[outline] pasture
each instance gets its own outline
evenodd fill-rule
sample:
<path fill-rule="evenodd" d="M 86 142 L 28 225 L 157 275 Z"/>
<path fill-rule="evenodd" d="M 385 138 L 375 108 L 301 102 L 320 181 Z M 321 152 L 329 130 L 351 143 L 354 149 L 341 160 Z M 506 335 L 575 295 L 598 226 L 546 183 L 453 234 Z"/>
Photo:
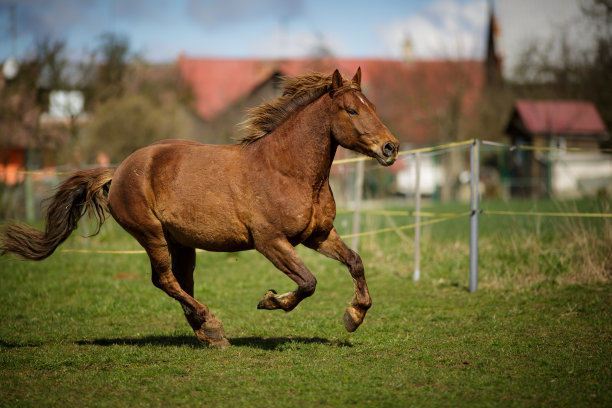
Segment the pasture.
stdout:
<path fill-rule="evenodd" d="M 109 219 L 98 236 L 87 240 L 75 234 L 50 258 L 40 263 L 0 260 L 0 406 L 174 407 L 405 406 L 612 406 L 612 223 L 602 219 L 482 216 L 480 224 L 480 284 L 477 293 L 467 293 L 469 221 L 462 218 L 422 228 L 421 282 L 412 282 L 412 231 L 362 237 L 360 249 L 374 305 L 356 333 L 346 333 L 341 317 L 353 294 L 351 278 L 343 265 L 301 247 L 299 251 L 319 282 L 315 294 L 291 312 L 256 310 L 257 303 L 266 290 L 292 291 L 295 284 L 257 253 L 198 253 L 195 277 L 195 297 L 202 300 L 223 322 L 232 348 L 222 350 L 202 348 L 185 320 L 179 304 L 151 285 L 147 255 L 115 255 L 60 252 L 67 248 L 139 250 L 137 243 Z M 512 209 L 599 212 L 610 212 L 610 200 L 592 200 L 573 203 L 535 202 L 512 203 Z M 362 224 L 364 231 L 386 225 L 384 217 L 364 214 Z M 350 214 L 338 216 L 336 224 L 341 233 L 345 232 Z M 428 206 L 429 211 L 458 210 L 458 205 Z M 508 209 L 509 203 L 483 203 L 483 208 Z M 411 217 L 395 217 L 398 225 L 411 223 Z"/>

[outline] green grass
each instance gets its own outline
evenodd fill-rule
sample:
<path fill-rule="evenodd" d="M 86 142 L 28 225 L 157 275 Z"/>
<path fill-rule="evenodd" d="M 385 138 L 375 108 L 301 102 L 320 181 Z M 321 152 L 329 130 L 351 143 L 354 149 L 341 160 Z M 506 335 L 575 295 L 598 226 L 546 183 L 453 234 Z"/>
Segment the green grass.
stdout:
<path fill-rule="evenodd" d="M 303 248 L 298 249 L 318 280 L 317 292 L 290 313 L 256 310 L 256 305 L 267 289 L 293 290 L 294 284 L 256 252 L 198 254 L 195 295 L 222 320 L 232 347 L 223 351 L 201 348 L 184 319 L 179 305 L 150 284 L 147 256 L 58 253 L 39 263 L 0 260 L 0 406 L 172 407 L 301 406 L 518 406 L 612 406 L 612 295 L 610 252 L 598 246 L 610 245 L 610 224 L 600 220 L 537 219 L 481 216 L 480 290 L 472 295 L 467 292 L 468 220 L 458 219 L 423 229 L 421 282 L 411 281 L 413 244 L 392 233 L 363 238 L 360 247 L 374 304 L 363 324 L 354 334 L 344 332 L 342 314 L 352 296 L 352 281 L 343 266 Z M 101 234 L 87 241 L 75 234 L 62 248 L 114 249 L 138 249 L 138 245 L 113 222 L 106 223 Z M 513 208 L 559 209 L 559 203 L 516 203 Z M 364 229 L 384 225 L 384 217 L 364 216 Z M 586 201 L 567 205 L 581 211 L 597 208 L 601 203 Z M 453 205 L 428 209 L 448 211 L 464 207 Z M 410 223 L 410 217 L 396 217 L 398 225 Z M 498 209 L 508 204 L 488 203 Z"/>

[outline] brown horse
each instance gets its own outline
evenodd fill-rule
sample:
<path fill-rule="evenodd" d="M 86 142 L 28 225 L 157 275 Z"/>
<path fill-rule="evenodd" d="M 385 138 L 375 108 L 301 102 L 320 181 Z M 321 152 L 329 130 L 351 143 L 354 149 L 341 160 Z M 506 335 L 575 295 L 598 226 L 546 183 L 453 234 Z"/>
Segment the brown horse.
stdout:
<path fill-rule="evenodd" d="M 103 168 L 78 171 L 60 185 L 48 208 L 44 233 L 23 225 L 6 225 L 0 245 L 3 253 L 14 253 L 26 259 L 40 260 L 50 255 L 74 230 L 80 217 L 87 211 L 97 217 L 100 226 L 104 221 L 106 211 L 143 246 L 150 258 L 153 284 L 180 302 L 189 323 L 201 343 L 219 348 L 229 347 L 222 324 L 206 306 L 194 299 L 195 247 L 210 251 L 238 251 L 256 249 L 297 284 L 297 289 L 284 295 L 269 290 L 259 303 L 258 308 L 291 310 L 315 291 L 316 279 L 299 257 L 294 247 L 302 244 L 347 265 L 354 282 L 355 295 L 344 315 L 344 324 L 349 333 L 357 329 L 372 303 L 365 280 L 363 264 L 358 254 L 347 247 L 333 227 L 336 209 L 329 183 L 330 170 L 338 145 L 375 158 L 384 166 L 391 165 L 396 160 L 399 144 L 377 117 L 374 106 L 361 92 L 361 69 L 350 81 L 344 80 L 337 70 L 331 75 L 315 74 L 286 78 L 283 97 L 253 109 L 245 125 L 247 135 L 236 145 L 215 146 L 177 140 L 159 142 L 134 152 L 116 170 Z"/>

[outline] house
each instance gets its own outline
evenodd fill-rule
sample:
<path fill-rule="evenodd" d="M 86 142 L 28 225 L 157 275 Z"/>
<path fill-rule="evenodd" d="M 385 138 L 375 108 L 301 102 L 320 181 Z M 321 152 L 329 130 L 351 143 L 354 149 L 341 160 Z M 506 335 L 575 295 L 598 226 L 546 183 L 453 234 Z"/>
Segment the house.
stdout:
<path fill-rule="evenodd" d="M 238 136 L 239 132 L 235 125 L 246 118 L 246 109 L 260 104 L 280 94 L 280 76 L 290 76 L 316 71 L 332 73 L 336 67 L 346 77 L 352 77 L 359 66 L 363 70 L 362 87 L 366 95 L 377 107 L 380 117 L 405 147 L 418 146 L 460 139 L 464 136 L 455 124 L 459 118 L 473 113 L 485 80 L 484 67 L 481 61 L 466 60 L 454 61 L 411 61 L 376 59 L 311 58 L 287 60 L 268 60 L 196 58 L 183 55 L 178 60 L 179 71 L 182 79 L 191 86 L 195 98 L 194 107 L 200 119 L 213 125 L 211 129 L 224 129 L 223 136 L 208 134 L 203 137 L 214 142 L 225 143 Z"/>
<path fill-rule="evenodd" d="M 30 86 L 31 78 L 36 78 L 40 70 L 38 64 L 23 64 L 20 68 L 20 74 L 15 77 L 0 76 L 0 183 L 7 185 L 14 185 L 19 182 L 23 181 L 23 174 L 18 173 L 18 170 L 23 170 L 26 158 L 26 150 L 37 142 L 34 136 L 37 127 L 40 110 L 37 91 Z"/>
<path fill-rule="evenodd" d="M 512 152 L 509 159 L 510 187 L 511 195 L 520 197 L 575 196 L 594 193 L 601 188 L 609 187 L 612 176 L 612 156 L 598 151 L 601 145 L 611 138 L 596 108 L 590 101 L 562 100 L 543 101 L 517 100 L 514 105 L 506 131 L 512 145 L 532 147 L 536 149 L 517 149 Z M 582 151 L 571 151 L 575 147 Z"/>
<path fill-rule="evenodd" d="M 26 176 L 24 170 L 47 168 L 55 165 L 58 147 L 69 144 L 71 135 L 82 122 L 83 95 L 80 91 L 57 89 L 48 81 L 47 66 L 37 61 L 31 61 L 22 64 L 15 76 L 0 75 L 0 217 L 7 217 L 17 218 L 25 216 L 29 219 L 33 219 L 38 208 L 34 203 L 42 194 L 47 194 L 50 186 L 56 183 L 56 177 L 51 174 L 37 174 Z"/>
<path fill-rule="evenodd" d="M 76 120 L 83 121 L 84 94 L 78 90 L 55 89 L 49 83 L 46 66 L 36 62 L 22 64 L 19 74 L 12 78 L 0 77 L 0 182 L 9 186 L 19 183 L 24 179 L 23 173 L 18 172 L 25 169 L 26 163 L 37 168 L 52 164 L 54 153 L 57 147 L 68 142 L 70 133 L 68 129 Z"/>

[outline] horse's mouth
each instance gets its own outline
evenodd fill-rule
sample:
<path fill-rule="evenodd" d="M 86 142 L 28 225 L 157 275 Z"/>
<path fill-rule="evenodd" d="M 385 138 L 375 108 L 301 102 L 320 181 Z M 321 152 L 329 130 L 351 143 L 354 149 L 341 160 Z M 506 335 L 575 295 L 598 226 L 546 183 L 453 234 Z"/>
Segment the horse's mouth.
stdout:
<path fill-rule="evenodd" d="M 386 167 L 391 166 L 397 159 L 397 154 L 393 154 L 395 155 L 389 157 L 385 157 L 381 155 L 374 153 L 374 158 L 382 165 Z"/>

